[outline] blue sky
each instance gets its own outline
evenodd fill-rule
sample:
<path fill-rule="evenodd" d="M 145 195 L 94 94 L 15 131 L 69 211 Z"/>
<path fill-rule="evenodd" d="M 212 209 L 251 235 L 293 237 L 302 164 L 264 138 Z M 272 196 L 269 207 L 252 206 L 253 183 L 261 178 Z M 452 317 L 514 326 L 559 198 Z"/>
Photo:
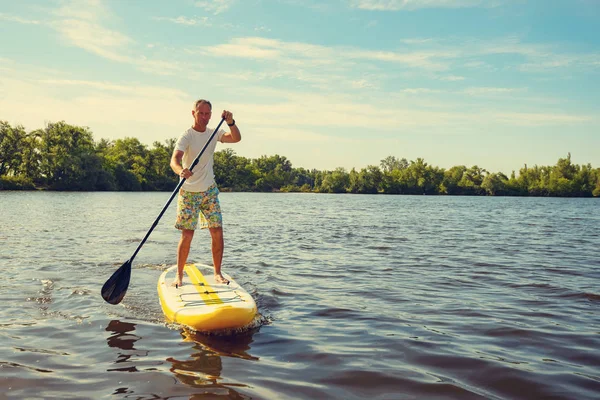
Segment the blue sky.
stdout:
<path fill-rule="evenodd" d="M 32 130 L 58 120 L 90 127 L 96 140 L 135 137 L 147 144 L 176 137 L 191 124 L 191 105 L 196 98 L 211 99 L 215 111 L 211 125 L 216 127 L 220 110 L 231 109 L 243 134 L 243 141 L 231 146 L 238 155 L 252 158 L 277 154 L 287 157 L 294 166 L 327 170 L 378 165 L 387 155 L 412 160 L 421 157 L 434 166 L 477 165 L 491 172 L 516 172 L 525 164 L 551 165 L 571 151 L 573 162 L 600 167 L 600 0 L 216 0 L 143 1 L 139 0 L 0 1 L 0 118 Z"/>

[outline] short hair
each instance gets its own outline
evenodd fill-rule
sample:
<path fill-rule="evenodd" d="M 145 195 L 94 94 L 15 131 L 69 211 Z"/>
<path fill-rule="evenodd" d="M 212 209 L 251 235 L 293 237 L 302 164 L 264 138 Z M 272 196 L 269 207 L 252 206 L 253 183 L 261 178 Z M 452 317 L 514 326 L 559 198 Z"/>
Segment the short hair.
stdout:
<path fill-rule="evenodd" d="M 194 109 L 197 109 L 199 105 L 204 104 L 208 104 L 212 112 L 212 105 L 210 101 L 204 99 L 200 99 L 195 102 Z"/>

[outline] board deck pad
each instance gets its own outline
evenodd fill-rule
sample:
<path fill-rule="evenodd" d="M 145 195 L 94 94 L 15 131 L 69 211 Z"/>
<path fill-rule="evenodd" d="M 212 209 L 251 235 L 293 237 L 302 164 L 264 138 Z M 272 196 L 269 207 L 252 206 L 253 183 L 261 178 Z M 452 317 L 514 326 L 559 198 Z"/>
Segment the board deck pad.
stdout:
<path fill-rule="evenodd" d="M 175 281 L 177 266 L 173 266 L 164 271 L 161 275 L 158 282 L 158 292 L 161 306 L 165 315 L 170 321 L 185 325 L 197 331 L 210 331 L 241 328 L 250 323 L 257 313 L 255 301 L 249 293 L 227 274 L 223 273 L 224 277 L 229 280 L 229 284 L 217 283 L 214 278 L 213 267 L 201 264 L 187 264 L 184 269 L 183 285 L 179 287 L 170 285 Z"/>

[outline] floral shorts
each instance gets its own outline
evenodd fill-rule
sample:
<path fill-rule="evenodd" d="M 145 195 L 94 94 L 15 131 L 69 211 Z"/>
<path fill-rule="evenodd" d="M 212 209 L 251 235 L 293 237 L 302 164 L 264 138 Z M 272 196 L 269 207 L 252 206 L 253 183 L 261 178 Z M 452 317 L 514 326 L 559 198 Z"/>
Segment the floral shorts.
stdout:
<path fill-rule="evenodd" d="M 219 191 L 216 185 L 212 185 L 205 192 L 190 192 L 180 189 L 177 204 L 177 217 L 175 225 L 176 229 L 197 230 L 199 220 L 201 229 L 222 227 L 222 216 L 218 197 Z"/>

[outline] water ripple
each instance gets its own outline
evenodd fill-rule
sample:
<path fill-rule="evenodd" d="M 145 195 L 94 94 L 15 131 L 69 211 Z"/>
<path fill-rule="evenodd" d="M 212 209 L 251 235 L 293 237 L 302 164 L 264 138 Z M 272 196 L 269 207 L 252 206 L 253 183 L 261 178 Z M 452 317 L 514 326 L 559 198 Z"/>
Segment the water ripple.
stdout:
<path fill-rule="evenodd" d="M 108 397 L 127 398 L 330 399 L 389 399 L 412 398 L 441 399 L 596 399 L 600 390 L 600 312 L 600 256 L 598 252 L 598 199 L 499 198 L 238 193 L 221 193 L 226 243 L 223 268 L 254 295 L 260 312 L 251 326 L 242 331 L 201 334 L 165 321 L 157 299 L 156 282 L 162 270 L 174 264 L 179 233 L 172 226 L 175 210 L 171 206 L 135 260 L 128 294 L 119 306 L 105 304 L 98 293 L 102 284 L 132 253 L 165 202 L 166 193 L 80 193 L 0 192 L 0 266 L 6 275 L 5 285 L 0 286 L 0 298 L 4 304 L 1 321 L 0 380 L 6 397 L 76 398 Z M 212 263 L 210 235 L 200 230 L 193 240 L 190 262 Z M 28 218 L 14 220 L 27 206 Z"/>

